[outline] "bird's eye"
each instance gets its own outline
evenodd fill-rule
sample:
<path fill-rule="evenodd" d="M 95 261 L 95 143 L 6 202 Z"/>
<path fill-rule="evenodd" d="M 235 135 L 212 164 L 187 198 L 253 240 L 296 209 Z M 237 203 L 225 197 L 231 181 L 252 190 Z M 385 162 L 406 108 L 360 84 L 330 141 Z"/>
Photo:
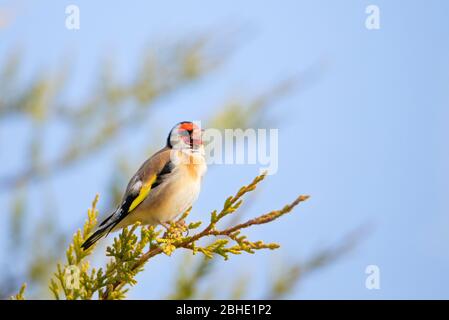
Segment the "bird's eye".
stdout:
<path fill-rule="evenodd" d="M 181 130 L 178 130 L 178 134 L 182 136 L 190 136 L 191 133 L 187 130 L 183 129 L 179 129 Z"/>

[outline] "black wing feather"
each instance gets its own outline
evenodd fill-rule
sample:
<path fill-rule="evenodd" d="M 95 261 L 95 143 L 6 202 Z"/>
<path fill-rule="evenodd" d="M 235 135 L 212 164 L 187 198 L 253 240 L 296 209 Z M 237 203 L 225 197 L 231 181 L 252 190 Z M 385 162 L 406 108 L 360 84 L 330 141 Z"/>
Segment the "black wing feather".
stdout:
<path fill-rule="evenodd" d="M 155 181 L 152 185 L 152 189 L 155 188 L 161 184 L 166 176 L 172 172 L 174 167 L 172 162 L 170 161 L 168 161 L 164 166 L 160 172 L 159 172 Z"/>

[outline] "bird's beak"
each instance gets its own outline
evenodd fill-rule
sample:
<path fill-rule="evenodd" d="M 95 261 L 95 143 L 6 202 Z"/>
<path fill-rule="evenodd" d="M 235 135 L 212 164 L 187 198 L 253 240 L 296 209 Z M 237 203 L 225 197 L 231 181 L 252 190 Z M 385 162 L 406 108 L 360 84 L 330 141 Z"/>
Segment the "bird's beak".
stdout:
<path fill-rule="evenodd" d="M 202 145 L 203 141 L 202 140 L 202 136 L 205 130 L 203 129 L 201 129 L 200 132 L 201 132 L 199 136 L 200 137 L 192 137 L 192 143 L 197 146 L 198 146 Z"/>

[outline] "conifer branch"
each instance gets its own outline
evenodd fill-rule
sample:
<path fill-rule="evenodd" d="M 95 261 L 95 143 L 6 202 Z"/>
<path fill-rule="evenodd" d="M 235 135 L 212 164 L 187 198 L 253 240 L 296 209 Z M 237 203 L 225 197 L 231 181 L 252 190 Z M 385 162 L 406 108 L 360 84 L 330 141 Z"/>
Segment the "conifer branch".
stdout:
<path fill-rule="evenodd" d="M 178 220 L 170 225 L 170 227 L 161 238 L 156 239 L 156 242 L 161 244 L 150 249 L 140 257 L 136 264 L 132 268 L 133 271 L 143 268 L 144 264 L 153 257 L 162 253 L 169 255 L 176 249 L 181 248 L 192 250 L 193 254 L 200 252 L 207 258 L 210 259 L 215 255 L 221 255 L 226 261 L 229 257 L 229 254 L 240 254 L 243 252 L 252 253 L 256 250 L 265 249 L 275 249 L 280 246 L 275 243 L 266 244 L 261 241 L 252 242 L 248 240 L 246 236 L 240 236 L 241 230 L 254 225 L 264 224 L 274 220 L 289 212 L 301 202 L 307 200 L 309 196 L 302 195 L 298 197 L 291 203 L 279 210 L 275 210 L 240 224 L 221 230 L 217 230 L 216 225 L 221 219 L 237 210 L 243 202 L 242 198 L 245 194 L 254 190 L 259 182 L 265 178 L 266 174 L 259 175 L 248 185 L 241 188 L 235 196 L 231 196 L 226 200 L 222 210 L 217 215 L 217 211 L 212 212 L 209 224 L 200 232 L 192 236 L 183 237 L 183 233 L 188 230 L 196 229 L 202 222 L 191 223 L 186 226 L 183 220 L 189 215 L 190 209 Z M 124 283 L 119 281 L 115 283 L 103 294 L 102 299 L 109 299 L 113 296 L 112 292 L 123 287 Z M 211 236 L 222 236 L 227 237 L 217 239 L 206 247 L 197 246 L 196 242 L 202 239 Z M 230 241 L 234 241 L 236 245 L 230 246 L 226 246 Z"/>
<path fill-rule="evenodd" d="M 12 299 L 10 300 L 25 300 L 24 294 L 26 289 L 26 285 L 24 282 L 21 287 L 18 293 L 10 298 Z"/>
<path fill-rule="evenodd" d="M 241 223 L 221 229 L 217 228 L 217 223 L 227 216 L 233 214 L 241 205 L 246 194 L 254 190 L 261 181 L 265 178 L 266 174 L 259 175 L 249 184 L 243 187 L 233 196 L 227 198 L 221 211 L 216 210 L 211 213 L 209 222 L 205 228 L 195 234 L 189 236 L 190 232 L 200 227 L 201 221 L 188 223 L 184 222 L 191 210 L 184 212 L 178 220 L 171 222 L 164 234 L 160 229 L 156 230 L 156 226 L 140 227 L 140 238 L 136 234 L 139 222 L 128 228 L 124 228 L 119 235 L 106 250 L 106 255 L 111 258 L 104 268 L 90 268 L 89 263 L 86 259 L 92 252 L 94 246 L 85 251 L 81 248 L 82 244 L 94 230 L 97 223 L 98 212 L 96 208 L 98 200 L 98 194 L 88 212 L 88 217 L 82 230 L 77 231 L 66 253 L 66 264 L 57 264 L 57 269 L 50 283 L 50 289 L 56 299 L 92 299 L 96 296 L 100 299 L 125 299 L 129 287 L 136 284 L 135 276 L 143 270 L 145 264 L 152 258 L 161 254 L 170 255 L 177 249 L 189 249 L 193 254 L 202 253 L 207 260 L 221 255 L 226 261 L 230 254 L 253 253 L 257 250 L 266 249 L 274 250 L 280 246 L 276 243 L 265 243 L 261 241 L 251 241 L 245 235 L 241 235 L 241 231 L 252 226 L 269 223 L 290 212 L 300 203 L 308 199 L 305 195 L 298 196 L 294 201 L 279 210 L 275 210 Z M 13 298 L 22 299 L 25 288 L 23 286 L 19 293 Z M 214 239 L 205 245 L 201 245 L 199 241 L 206 238 Z"/>

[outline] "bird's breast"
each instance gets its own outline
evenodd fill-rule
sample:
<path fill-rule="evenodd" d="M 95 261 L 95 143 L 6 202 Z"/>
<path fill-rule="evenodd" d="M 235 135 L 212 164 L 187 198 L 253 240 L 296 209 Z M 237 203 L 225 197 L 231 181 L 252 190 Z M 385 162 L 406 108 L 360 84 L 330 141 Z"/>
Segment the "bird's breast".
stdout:
<path fill-rule="evenodd" d="M 161 221 L 163 222 L 173 220 L 175 217 L 184 212 L 196 201 L 200 192 L 202 178 L 207 169 L 204 159 L 194 159 L 195 161 L 182 163 L 177 165 L 161 184 L 151 191 L 149 197 L 143 202 L 138 214 L 141 221 L 148 224 L 155 224 Z"/>

